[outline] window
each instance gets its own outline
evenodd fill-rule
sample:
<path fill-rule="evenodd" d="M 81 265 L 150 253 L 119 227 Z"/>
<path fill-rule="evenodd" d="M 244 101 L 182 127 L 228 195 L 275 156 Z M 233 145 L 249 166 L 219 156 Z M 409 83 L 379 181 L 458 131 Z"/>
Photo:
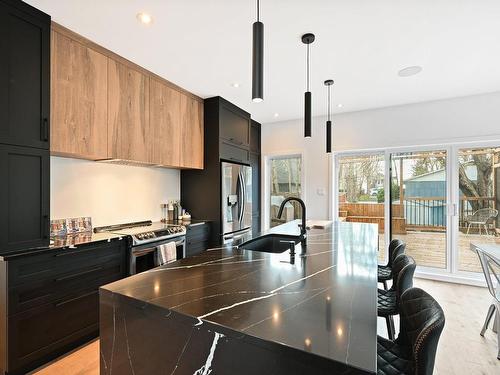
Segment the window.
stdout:
<path fill-rule="evenodd" d="M 292 155 L 290 156 L 280 156 L 270 158 L 268 166 L 269 170 L 269 187 L 270 195 L 269 208 L 270 227 L 276 226 L 285 222 L 301 218 L 301 210 L 297 202 L 290 202 L 286 204 L 281 218 L 277 218 L 279 208 L 283 200 L 289 197 L 302 197 L 302 157 L 299 155 Z"/>

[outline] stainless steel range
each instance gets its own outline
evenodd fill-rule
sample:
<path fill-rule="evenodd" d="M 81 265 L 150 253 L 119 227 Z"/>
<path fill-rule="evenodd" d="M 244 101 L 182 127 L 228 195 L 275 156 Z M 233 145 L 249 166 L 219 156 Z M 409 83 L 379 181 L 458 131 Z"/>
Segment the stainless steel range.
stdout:
<path fill-rule="evenodd" d="M 160 245 L 174 241 L 177 248 L 177 259 L 185 257 L 185 240 L 186 228 L 182 225 L 170 224 L 148 221 L 142 221 L 140 222 L 129 223 L 96 228 L 95 227 L 94 232 L 107 232 L 131 237 L 130 247 L 129 266 L 129 272 L 131 275 L 145 271 L 155 267 L 159 266 L 157 252 Z"/>

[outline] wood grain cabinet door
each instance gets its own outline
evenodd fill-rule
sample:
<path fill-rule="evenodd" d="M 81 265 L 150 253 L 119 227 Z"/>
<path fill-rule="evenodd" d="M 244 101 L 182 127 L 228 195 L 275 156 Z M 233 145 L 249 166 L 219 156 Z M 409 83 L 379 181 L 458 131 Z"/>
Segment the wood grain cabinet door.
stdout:
<path fill-rule="evenodd" d="M 180 113 L 181 109 L 181 93 L 178 91 L 152 78 L 150 85 L 150 117 L 151 127 L 153 134 L 153 143 L 152 141 L 153 153 L 152 162 L 165 166 L 176 167 L 180 167 L 181 123 L 182 117 Z"/>
<path fill-rule="evenodd" d="M 182 119 L 181 124 L 182 128 L 181 139 L 181 167 L 184 168 L 203 169 L 204 161 L 204 138 L 203 115 L 203 102 L 197 100 L 186 95 L 181 95 L 181 113 Z"/>
<path fill-rule="evenodd" d="M 152 159 L 152 150 L 151 143 L 152 135 L 149 118 L 149 90 L 150 78 L 142 73 L 109 58 L 108 63 L 108 158 L 116 158 L 150 163 Z"/>
<path fill-rule="evenodd" d="M 67 155 L 72 155 L 89 159 L 107 159 L 107 57 L 57 32 L 52 31 L 52 72 L 51 76 L 52 96 L 51 151 L 56 154 Z"/>

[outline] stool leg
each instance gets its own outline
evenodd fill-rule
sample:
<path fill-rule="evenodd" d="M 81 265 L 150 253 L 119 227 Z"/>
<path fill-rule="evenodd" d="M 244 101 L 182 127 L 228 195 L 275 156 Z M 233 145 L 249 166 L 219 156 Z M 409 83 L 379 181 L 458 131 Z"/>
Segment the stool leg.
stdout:
<path fill-rule="evenodd" d="M 390 340 L 391 338 L 391 327 L 390 323 L 389 318 L 387 315 L 385 318 L 386 322 L 388 337 Z"/>
<path fill-rule="evenodd" d="M 387 287 L 387 281 L 384 280 L 383 282 L 384 290 L 385 290 L 389 289 Z"/>
<path fill-rule="evenodd" d="M 499 359 L 500 361 L 500 329 L 497 329 L 497 341 L 499 342 L 497 343 L 498 347 L 497 359 Z M 496 311 L 496 317 L 497 328 L 500 324 L 500 312 L 498 311 Z"/>
<path fill-rule="evenodd" d="M 493 304 L 489 306 L 488 312 L 486 318 L 481 331 L 479 335 L 483 336 L 487 329 L 493 315 L 495 311 L 495 307 Z"/>
<path fill-rule="evenodd" d="M 392 336 L 391 340 L 394 341 L 395 339 L 395 328 L 394 319 L 392 315 L 390 316 L 389 317 L 391 328 L 391 336 Z"/>
<path fill-rule="evenodd" d="M 389 340 L 394 341 L 395 338 L 393 337 L 395 336 L 394 331 L 394 323 L 391 315 L 385 317 L 387 326 L 388 336 Z"/>

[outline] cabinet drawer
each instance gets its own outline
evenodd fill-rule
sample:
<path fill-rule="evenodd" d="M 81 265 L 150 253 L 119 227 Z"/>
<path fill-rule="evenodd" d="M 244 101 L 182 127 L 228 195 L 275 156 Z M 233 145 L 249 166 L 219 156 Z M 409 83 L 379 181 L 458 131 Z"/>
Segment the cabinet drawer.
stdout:
<path fill-rule="evenodd" d="M 8 314 L 11 315 L 51 302 L 59 302 L 74 294 L 84 290 L 93 289 L 97 290 L 101 286 L 120 279 L 126 275 L 126 265 L 124 260 L 119 259 L 115 260 L 114 259 L 96 266 L 87 267 L 77 272 L 69 273 L 55 278 L 25 283 L 9 289 L 9 297 Z"/>
<path fill-rule="evenodd" d="M 17 260 L 9 262 L 9 285 L 13 286 L 34 280 L 40 281 L 77 273 L 90 267 L 97 266 L 108 261 L 121 259 L 126 256 L 126 250 L 125 241 L 120 241 L 116 240 L 108 243 L 83 245 L 73 249 L 69 248 L 47 253 L 30 256 Z"/>
<path fill-rule="evenodd" d="M 210 232 L 210 228 L 206 223 L 205 225 L 201 225 L 193 227 L 189 227 L 187 228 L 186 239 L 189 240 L 189 239 L 202 236 L 203 237 L 208 237 Z"/>
<path fill-rule="evenodd" d="M 187 244 L 186 249 L 186 255 L 187 257 L 199 254 L 209 248 L 209 241 L 201 241 L 203 242 L 198 242 L 191 244 Z"/>
<path fill-rule="evenodd" d="M 220 158 L 226 160 L 239 162 L 248 164 L 250 158 L 248 149 L 241 148 L 230 144 L 225 142 L 221 142 L 220 147 Z"/>
<path fill-rule="evenodd" d="M 47 304 L 10 317 L 8 330 L 9 342 L 9 369 L 22 369 L 30 366 L 46 356 L 54 353 L 78 340 L 98 333 L 99 295 L 97 290 L 92 289 L 72 296 L 60 302 Z"/>

